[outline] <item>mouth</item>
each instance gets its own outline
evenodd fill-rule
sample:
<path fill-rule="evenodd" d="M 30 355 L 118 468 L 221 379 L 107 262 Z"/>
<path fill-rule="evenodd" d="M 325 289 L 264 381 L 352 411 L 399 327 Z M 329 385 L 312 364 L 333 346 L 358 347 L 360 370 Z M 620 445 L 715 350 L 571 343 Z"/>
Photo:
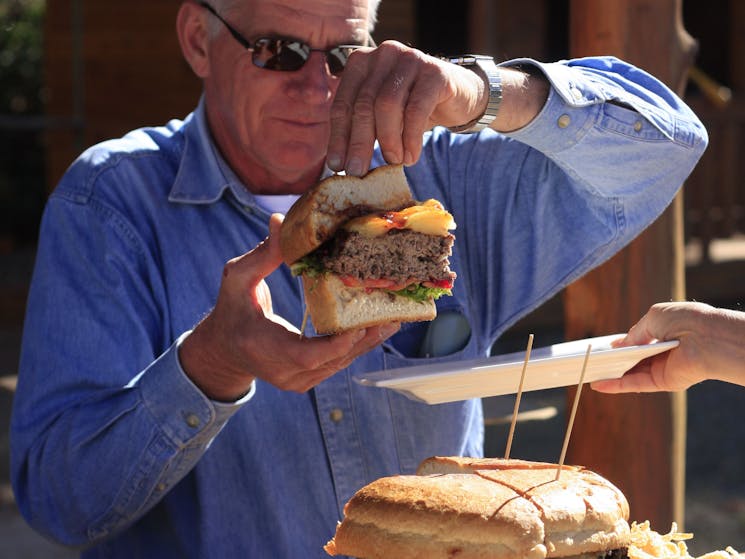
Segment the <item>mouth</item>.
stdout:
<path fill-rule="evenodd" d="M 317 127 L 326 126 L 328 125 L 328 120 L 322 120 L 316 119 L 310 120 L 306 117 L 290 118 L 283 116 L 276 119 L 284 125 L 306 129 L 312 129 Z"/>

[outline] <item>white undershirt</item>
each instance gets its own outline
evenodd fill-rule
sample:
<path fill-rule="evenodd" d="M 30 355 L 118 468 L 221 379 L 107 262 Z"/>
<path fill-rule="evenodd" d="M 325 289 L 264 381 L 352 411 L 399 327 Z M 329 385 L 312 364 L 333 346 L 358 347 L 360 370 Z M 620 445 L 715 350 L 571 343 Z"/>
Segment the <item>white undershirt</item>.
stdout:
<path fill-rule="evenodd" d="M 279 213 L 286 214 L 289 209 L 300 196 L 296 194 L 290 194 L 286 195 L 254 195 L 254 199 L 259 206 L 270 213 Z"/>

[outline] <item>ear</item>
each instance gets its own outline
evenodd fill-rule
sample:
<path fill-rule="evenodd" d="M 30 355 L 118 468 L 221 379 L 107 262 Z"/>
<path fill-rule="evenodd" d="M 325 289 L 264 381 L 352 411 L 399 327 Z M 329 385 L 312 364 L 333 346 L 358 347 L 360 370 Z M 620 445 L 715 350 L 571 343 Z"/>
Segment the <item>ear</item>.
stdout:
<path fill-rule="evenodd" d="M 196 75 L 200 78 L 206 78 L 210 72 L 209 55 L 208 57 L 210 43 L 207 25 L 207 14 L 206 10 L 194 2 L 182 2 L 177 15 L 177 31 L 182 54 Z"/>

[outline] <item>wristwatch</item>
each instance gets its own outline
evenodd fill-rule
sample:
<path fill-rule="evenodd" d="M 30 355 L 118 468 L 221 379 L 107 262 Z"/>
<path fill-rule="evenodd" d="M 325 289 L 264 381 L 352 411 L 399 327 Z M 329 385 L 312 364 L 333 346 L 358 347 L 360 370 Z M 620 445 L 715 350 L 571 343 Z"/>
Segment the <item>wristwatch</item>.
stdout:
<path fill-rule="evenodd" d="M 489 126 L 496 117 L 502 100 L 502 85 L 500 73 L 492 56 L 470 54 L 460 56 L 445 56 L 440 59 L 468 68 L 480 75 L 488 87 L 489 93 L 488 103 L 484 114 L 465 124 L 448 128 L 451 132 L 462 133 L 471 133 L 478 132 Z"/>

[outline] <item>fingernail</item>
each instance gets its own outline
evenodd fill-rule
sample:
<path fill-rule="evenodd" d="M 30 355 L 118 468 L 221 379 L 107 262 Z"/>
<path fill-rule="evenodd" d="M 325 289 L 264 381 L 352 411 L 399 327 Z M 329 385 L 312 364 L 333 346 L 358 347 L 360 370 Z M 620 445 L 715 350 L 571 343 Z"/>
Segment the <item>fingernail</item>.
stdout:
<path fill-rule="evenodd" d="M 336 171 L 340 170 L 342 165 L 342 161 L 341 157 L 335 154 L 329 154 L 327 157 L 327 164 L 330 169 Z"/>
<path fill-rule="evenodd" d="M 353 158 L 348 162 L 347 169 L 347 173 L 351 175 L 357 176 L 361 176 L 363 173 L 363 166 L 362 161 L 358 158 Z"/>
<path fill-rule="evenodd" d="M 404 156 L 404 160 L 403 162 L 405 166 L 410 166 L 414 164 L 415 162 L 413 156 L 410 151 L 405 151 Z"/>
<path fill-rule="evenodd" d="M 384 157 L 387 163 L 393 165 L 395 165 L 403 163 L 403 161 L 399 155 L 398 153 L 388 152 L 384 153 Z"/>

